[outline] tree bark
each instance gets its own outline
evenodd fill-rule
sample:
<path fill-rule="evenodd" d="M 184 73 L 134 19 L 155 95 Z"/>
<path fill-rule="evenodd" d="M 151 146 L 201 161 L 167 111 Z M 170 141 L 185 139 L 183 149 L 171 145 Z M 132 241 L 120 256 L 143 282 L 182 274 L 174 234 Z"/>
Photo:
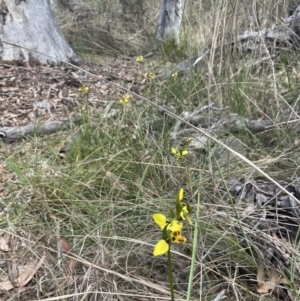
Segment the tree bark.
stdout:
<path fill-rule="evenodd" d="M 64 61 L 78 64 L 80 60 L 66 41 L 56 23 L 50 7 L 49 0 L 0 0 L 0 59 L 5 62 L 23 62 L 46 64 L 57 65 Z M 19 45 L 19 47 L 13 45 Z M 35 51 L 27 50 L 30 49 Z"/>
<path fill-rule="evenodd" d="M 176 46 L 179 42 L 179 36 L 185 0 L 162 0 L 161 5 L 159 18 L 158 25 L 157 36 L 157 40 L 162 43 L 174 43 Z"/>

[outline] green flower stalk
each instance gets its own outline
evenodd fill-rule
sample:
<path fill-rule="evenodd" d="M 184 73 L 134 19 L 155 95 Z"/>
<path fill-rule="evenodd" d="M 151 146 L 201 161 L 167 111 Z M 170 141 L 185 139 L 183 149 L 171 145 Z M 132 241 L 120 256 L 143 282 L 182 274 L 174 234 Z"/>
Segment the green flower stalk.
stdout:
<path fill-rule="evenodd" d="M 168 219 L 165 215 L 161 213 L 157 213 L 153 215 L 153 219 L 155 223 L 159 226 L 162 232 L 162 237 L 156 244 L 153 251 L 153 256 L 159 256 L 168 253 L 168 269 L 169 279 L 171 294 L 171 300 L 174 301 L 174 290 L 173 285 L 172 266 L 171 247 L 172 243 L 182 244 L 187 242 L 187 239 L 182 235 L 182 231 L 183 225 L 182 221 L 186 221 L 190 224 L 192 223 L 189 215 L 191 211 L 189 204 L 182 203 L 184 196 L 184 189 L 181 187 L 177 195 L 177 199 L 175 203 L 175 211 L 171 212 L 172 219 Z"/>

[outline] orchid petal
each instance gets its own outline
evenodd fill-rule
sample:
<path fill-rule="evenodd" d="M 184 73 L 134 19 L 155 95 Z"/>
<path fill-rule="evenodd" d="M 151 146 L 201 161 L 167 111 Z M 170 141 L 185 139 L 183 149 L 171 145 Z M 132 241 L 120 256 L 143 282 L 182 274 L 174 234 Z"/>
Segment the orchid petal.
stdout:
<path fill-rule="evenodd" d="M 187 150 L 182 150 L 181 155 L 184 156 L 188 155 L 189 151 Z"/>
<path fill-rule="evenodd" d="M 178 200 L 181 201 L 183 200 L 184 194 L 184 189 L 182 188 L 181 187 L 178 193 Z"/>
<path fill-rule="evenodd" d="M 180 231 L 181 230 L 183 225 L 182 225 L 181 221 L 180 223 L 177 219 L 173 219 L 175 220 L 172 220 L 170 224 L 167 226 L 167 230 L 170 230 L 172 232 L 176 231 Z"/>
<path fill-rule="evenodd" d="M 163 230 L 167 224 L 168 222 L 167 218 L 162 214 L 158 213 L 157 213 L 153 215 L 153 218 L 156 224 Z"/>
<path fill-rule="evenodd" d="M 169 249 L 169 245 L 166 241 L 162 239 L 163 240 L 158 241 L 156 245 L 155 246 L 153 253 L 154 256 L 157 256 L 165 254 Z"/>
<path fill-rule="evenodd" d="M 172 146 L 171 151 L 175 156 L 177 153 L 177 151 L 175 147 L 173 147 Z"/>
<path fill-rule="evenodd" d="M 177 243 L 180 244 L 184 243 L 188 240 L 183 236 L 181 235 L 181 231 L 174 231 L 172 234 L 172 241 Z"/>

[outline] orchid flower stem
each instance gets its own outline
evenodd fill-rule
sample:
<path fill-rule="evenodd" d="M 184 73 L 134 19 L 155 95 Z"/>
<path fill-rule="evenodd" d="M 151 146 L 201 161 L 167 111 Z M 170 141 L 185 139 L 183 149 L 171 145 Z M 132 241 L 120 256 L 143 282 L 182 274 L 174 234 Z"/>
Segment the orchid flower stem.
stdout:
<path fill-rule="evenodd" d="M 122 124 L 125 118 L 126 112 L 126 107 L 124 104 L 122 109 L 123 109 L 121 120 L 121 122 Z"/>
<path fill-rule="evenodd" d="M 171 246 L 170 244 L 168 251 L 168 268 L 169 280 L 171 295 L 171 301 L 174 301 L 175 300 L 174 295 L 174 287 L 173 282 L 172 265 L 171 250 Z"/>

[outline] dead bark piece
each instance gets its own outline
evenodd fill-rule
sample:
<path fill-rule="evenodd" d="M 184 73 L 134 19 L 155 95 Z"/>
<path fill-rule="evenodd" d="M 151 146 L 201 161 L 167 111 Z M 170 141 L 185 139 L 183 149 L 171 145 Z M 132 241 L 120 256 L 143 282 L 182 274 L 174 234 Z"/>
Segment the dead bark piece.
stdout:
<path fill-rule="evenodd" d="M 8 245 L 7 240 L 2 236 L 0 236 L 0 250 L 5 251 L 3 252 L 8 252 L 10 249 Z"/>
<path fill-rule="evenodd" d="M 248 130 L 253 133 L 256 133 L 261 132 L 268 129 L 272 126 L 272 122 L 268 120 L 250 120 L 242 116 L 240 116 L 236 114 L 229 114 L 228 116 L 224 116 L 213 125 L 213 130 L 214 134 L 217 134 L 220 129 L 223 134 L 225 130 L 231 133 L 238 133 L 243 132 Z"/>
<path fill-rule="evenodd" d="M 69 120 L 66 121 L 55 121 L 42 124 L 38 124 L 25 126 L 21 127 L 6 127 L 0 128 L 0 138 L 3 142 L 8 143 L 19 141 L 23 139 L 23 138 L 30 137 L 36 135 L 47 135 L 52 134 L 60 130 L 71 128 L 72 122 Z"/>

